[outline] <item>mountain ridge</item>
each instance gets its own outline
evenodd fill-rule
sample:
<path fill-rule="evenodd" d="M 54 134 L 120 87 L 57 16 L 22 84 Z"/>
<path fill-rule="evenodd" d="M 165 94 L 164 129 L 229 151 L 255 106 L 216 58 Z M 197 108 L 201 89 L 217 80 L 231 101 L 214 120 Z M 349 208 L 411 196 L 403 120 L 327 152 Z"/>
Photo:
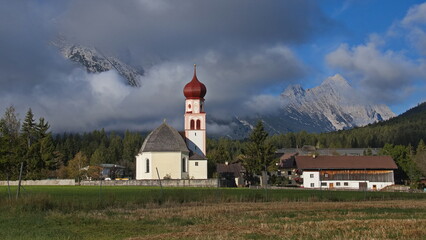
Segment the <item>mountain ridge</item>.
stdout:
<path fill-rule="evenodd" d="M 57 47 L 62 56 L 74 62 L 78 63 L 85 68 L 87 72 L 92 73 L 96 73 L 108 71 L 114 69 L 121 76 L 125 79 L 127 84 L 134 87 L 140 87 L 141 83 L 140 78 L 144 73 L 143 69 L 138 70 L 132 66 L 128 65 L 118 58 L 113 56 L 109 56 L 105 54 L 100 50 L 95 47 L 89 47 L 71 43 L 61 37 L 59 37 L 50 43 L 54 46 Z"/>
<path fill-rule="evenodd" d="M 237 116 L 232 121 L 234 124 L 240 122 L 240 126 L 235 129 L 242 130 L 249 130 L 243 126 L 254 125 L 256 121 L 261 120 L 264 122 L 266 130 L 271 134 L 279 134 L 283 133 L 304 131 L 311 132 L 328 132 L 362 126 L 389 119 L 396 116 L 386 105 L 378 104 L 363 103 L 359 101 L 362 95 L 352 87 L 346 79 L 338 73 L 336 75 L 326 78 L 320 85 L 306 90 L 299 84 L 289 86 L 279 95 L 281 106 L 275 113 L 248 117 Z M 247 135 L 248 133 L 237 132 L 234 128 L 231 137 L 240 138 Z"/>

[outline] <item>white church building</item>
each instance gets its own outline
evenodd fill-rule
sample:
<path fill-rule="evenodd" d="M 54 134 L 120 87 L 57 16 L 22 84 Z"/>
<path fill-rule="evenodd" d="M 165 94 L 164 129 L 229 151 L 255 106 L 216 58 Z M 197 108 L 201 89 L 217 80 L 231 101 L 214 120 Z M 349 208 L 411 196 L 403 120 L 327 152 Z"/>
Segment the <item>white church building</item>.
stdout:
<path fill-rule="evenodd" d="M 149 134 L 146 138 L 136 158 L 136 180 L 149 179 L 207 179 L 206 137 L 206 114 L 204 110 L 204 97 L 207 91 L 205 85 L 199 81 L 196 75 L 196 67 L 194 64 L 194 74 L 192 80 L 184 87 L 183 91 L 185 98 L 184 133 L 180 133 L 165 122 Z"/>

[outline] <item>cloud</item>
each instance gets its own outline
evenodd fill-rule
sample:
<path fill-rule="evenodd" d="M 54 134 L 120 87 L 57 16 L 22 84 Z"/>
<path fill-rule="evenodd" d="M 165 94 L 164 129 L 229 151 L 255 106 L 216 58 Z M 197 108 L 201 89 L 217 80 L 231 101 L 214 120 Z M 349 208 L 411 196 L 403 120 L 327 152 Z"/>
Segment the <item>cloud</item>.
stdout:
<path fill-rule="evenodd" d="M 368 40 L 363 44 L 351 46 L 345 43 L 341 44 L 338 48 L 326 55 L 326 61 L 328 65 L 340 71 L 346 76 L 350 76 L 365 93 L 370 102 L 379 102 L 389 104 L 395 104 L 405 100 L 418 91 L 418 87 L 424 85 L 424 79 L 426 75 L 424 54 L 426 54 L 426 3 L 411 6 L 403 19 L 395 21 L 389 28 L 386 34 L 371 34 Z M 414 51 L 409 48 L 397 50 L 399 46 L 394 46 L 395 40 L 401 38 L 406 38 L 414 48 Z"/>
<path fill-rule="evenodd" d="M 248 111 L 248 112 L 253 113 L 262 114 L 260 115 L 275 113 L 279 111 L 280 107 L 282 104 L 282 102 L 279 96 L 263 95 L 257 95 L 245 102 L 245 106 Z"/>
<path fill-rule="evenodd" d="M 409 33 L 405 35 L 411 43 L 422 53 L 420 54 L 426 55 L 426 3 L 422 3 L 424 4 L 415 5 L 411 7 L 406 15 L 397 25 L 405 29 Z"/>
<path fill-rule="evenodd" d="M 376 44 L 374 40 L 371 40 L 365 44 L 350 47 L 346 44 L 341 44 L 337 49 L 326 56 L 326 60 L 329 65 L 344 72 L 344 75 L 348 75 L 353 79 L 358 79 L 360 87 L 369 95 L 373 102 L 394 103 L 406 97 L 410 94 L 412 85 L 416 78 L 422 75 L 421 68 L 417 63 L 407 58 L 401 53 L 395 52 L 391 50 L 383 50 Z"/>
<path fill-rule="evenodd" d="M 173 1 L 88 1 L 78 0 L 73 2 L 51 1 L 17 1 L 0 3 L 0 43 L 2 47 L 0 62 L 0 111 L 13 104 L 23 116 L 30 106 L 38 117 L 44 117 L 50 122 L 53 131 L 88 131 L 101 128 L 109 130 L 151 130 L 165 119 L 178 129 L 182 129 L 184 104 L 183 86 L 192 79 L 192 64 L 197 63 L 199 67 L 198 78 L 207 85 L 206 108 L 209 115 L 221 119 L 230 118 L 236 114 L 249 115 L 274 104 L 275 97 L 264 94 L 264 89 L 277 87 L 304 77 L 306 67 L 293 51 L 292 46 L 305 43 L 333 26 L 332 22 L 324 15 L 314 1 L 223 1 L 201 1 L 195 0 Z M 101 49 L 103 53 L 119 56 L 123 61 L 145 68 L 141 89 L 123 85 L 123 79 L 114 71 L 95 74 L 89 74 L 72 62 L 61 57 L 57 50 L 49 43 L 60 34 L 64 35 L 71 41 Z M 216 131 L 224 130 L 224 126 L 215 126 Z"/>
<path fill-rule="evenodd" d="M 306 42 L 314 36 L 330 28 L 332 22 L 324 16 L 314 1 L 262 1 L 262 3 L 252 0 L 246 1 L 242 0 L 230 1 L 225 0 L 211 1 L 188 0 L 178 1 L 165 0 L 147 1 L 91 1 L 77 0 L 72 3 L 58 21 L 62 33 L 76 41 L 82 42 L 86 45 L 94 45 L 111 49 L 117 49 L 129 48 L 134 60 L 151 63 L 155 60 L 167 59 L 177 55 L 182 56 L 211 49 L 232 50 L 238 49 L 244 50 L 257 45 L 296 44 Z"/>

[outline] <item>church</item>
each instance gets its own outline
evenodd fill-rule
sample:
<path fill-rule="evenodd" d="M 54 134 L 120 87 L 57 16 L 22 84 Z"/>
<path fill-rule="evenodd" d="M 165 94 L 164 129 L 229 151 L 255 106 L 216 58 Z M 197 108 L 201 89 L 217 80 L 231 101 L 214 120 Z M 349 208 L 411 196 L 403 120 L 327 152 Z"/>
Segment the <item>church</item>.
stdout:
<path fill-rule="evenodd" d="M 192 80 L 184 86 L 183 93 L 185 97 L 184 132 L 179 132 L 164 121 L 161 125 L 150 133 L 146 138 L 136 158 L 136 180 L 153 179 L 207 179 L 206 137 L 206 114 L 204 110 L 204 98 L 207 91 L 205 85 L 198 80 L 196 73 L 196 65 L 194 65 L 194 74 Z"/>

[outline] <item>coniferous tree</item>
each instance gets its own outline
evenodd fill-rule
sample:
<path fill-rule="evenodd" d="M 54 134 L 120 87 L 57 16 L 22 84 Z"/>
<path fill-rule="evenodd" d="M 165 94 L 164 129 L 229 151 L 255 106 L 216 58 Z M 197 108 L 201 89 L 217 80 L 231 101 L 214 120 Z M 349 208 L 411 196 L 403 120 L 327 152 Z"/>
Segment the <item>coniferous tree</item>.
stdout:
<path fill-rule="evenodd" d="M 271 164 L 274 158 L 274 150 L 275 152 L 274 146 L 266 142 L 268 135 L 264 128 L 262 121 L 258 121 L 255 127 L 252 131 L 249 137 L 249 141 L 247 142 L 243 152 L 244 156 L 244 164 L 247 171 L 249 175 L 259 174 L 263 171 L 267 171 L 267 169 Z"/>
<path fill-rule="evenodd" d="M 417 166 L 423 177 L 426 177 L 426 146 L 422 138 L 419 143 L 416 151 L 415 162 Z"/>
<path fill-rule="evenodd" d="M 26 116 L 22 125 L 22 136 L 26 141 L 29 149 L 35 137 L 36 129 L 36 125 L 34 121 L 34 115 L 32 112 L 32 111 L 30 107 L 26 115 Z"/>
<path fill-rule="evenodd" d="M 48 131 L 50 127 L 49 123 L 43 118 L 40 118 L 38 123 L 35 127 L 36 134 L 38 139 L 41 139 L 47 136 L 48 135 Z"/>
<path fill-rule="evenodd" d="M 90 164 L 95 166 L 99 166 L 100 164 L 109 163 L 111 163 L 107 160 L 109 160 L 108 152 L 106 147 L 102 144 L 95 150 L 95 151 L 91 157 L 90 160 Z"/>
<path fill-rule="evenodd" d="M 397 180 L 409 180 L 413 183 L 417 182 L 420 176 L 420 173 L 415 163 L 412 158 L 413 158 L 411 152 L 410 147 L 399 145 L 386 144 L 381 151 L 380 155 L 388 155 L 392 157 L 399 168 L 395 172 L 395 176 Z"/>
<path fill-rule="evenodd" d="M 0 177 L 4 179 L 8 178 L 12 179 L 16 179 L 17 175 L 19 162 L 21 157 L 19 133 L 20 129 L 20 121 L 19 121 L 14 107 L 10 105 L 6 110 L 3 117 L 0 120 Z"/>

